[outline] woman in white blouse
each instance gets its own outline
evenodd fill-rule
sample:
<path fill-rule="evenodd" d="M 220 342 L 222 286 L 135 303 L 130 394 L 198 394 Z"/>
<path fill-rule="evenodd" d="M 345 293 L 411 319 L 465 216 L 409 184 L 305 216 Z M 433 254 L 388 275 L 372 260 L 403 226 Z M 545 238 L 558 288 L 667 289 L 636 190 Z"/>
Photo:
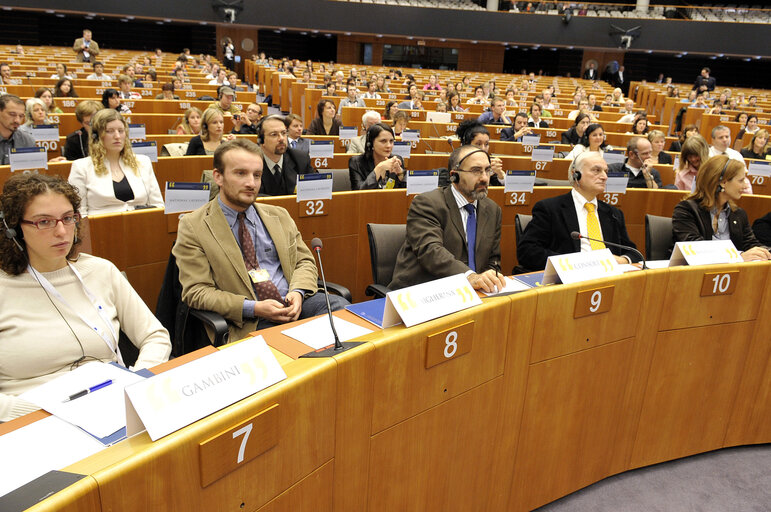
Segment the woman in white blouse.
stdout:
<path fill-rule="evenodd" d="M 80 214 L 85 217 L 94 214 L 119 212 L 148 207 L 164 207 L 162 196 L 150 159 L 146 156 L 134 154 L 128 136 L 128 125 L 124 118 L 115 109 L 103 109 L 94 115 L 91 123 L 92 131 L 89 141 L 89 156 L 73 161 L 68 180 L 78 191 L 81 198 Z"/>

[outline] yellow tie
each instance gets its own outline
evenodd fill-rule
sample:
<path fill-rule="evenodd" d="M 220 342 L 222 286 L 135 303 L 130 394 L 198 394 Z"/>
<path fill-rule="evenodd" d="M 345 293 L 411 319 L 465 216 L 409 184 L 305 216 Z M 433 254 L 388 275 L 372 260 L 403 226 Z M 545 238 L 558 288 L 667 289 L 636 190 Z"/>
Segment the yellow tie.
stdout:
<path fill-rule="evenodd" d="M 602 235 L 597 215 L 595 214 L 596 206 L 592 203 L 588 202 L 584 204 L 587 211 L 587 225 L 588 237 L 600 240 L 602 239 Z M 590 240 L 590 244 L 591 250 L 599 250 L 605 248 L 605 244 L 601 242 Z"/>

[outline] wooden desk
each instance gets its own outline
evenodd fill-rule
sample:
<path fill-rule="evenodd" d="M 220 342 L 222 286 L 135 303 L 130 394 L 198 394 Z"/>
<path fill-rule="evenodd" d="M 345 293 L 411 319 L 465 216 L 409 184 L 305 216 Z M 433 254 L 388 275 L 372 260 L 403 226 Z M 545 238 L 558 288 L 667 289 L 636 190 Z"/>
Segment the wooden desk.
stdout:
<path fill-rule="evenodd" d="M 248 510 L 337 510 L 516 511 L 533 509 L 618 472 L 727 446 L 771 442 L 771 345 L 767 344 L 771 318 L 760 313 L 771 307 L 770 263 L 673 268 L 627 274 L 616 278 L 535 289 L 511 296 L 485 299 L 482 305 L 408 329 L 400 326 L 364 336 L 360 347 L 326 360 L 280 359 L 289 378 L 152 444 L 144 433 L 64 469 L 88 474 L 98 489 L 98 504 L 75 499 L 90 492 L 69 488 L 32 509 L 56 510 L 212 510 L 231 506 Z M 277 445 L 208 486 L 200 485 L 198 444 L 277 403 L 280 411 Z M 455 331 L 473 321 L 470 351 L 432 366 L 426 365 L 427 336 Z M 703 279 L 730 272 L 738 285 L 731 295 L 701 296 Z M 576 317 L 576 301 L 599 289 L 610 303 L 606 312 Z M 283 335 L 275 328 L 261 332 L 268 340 Z"/>

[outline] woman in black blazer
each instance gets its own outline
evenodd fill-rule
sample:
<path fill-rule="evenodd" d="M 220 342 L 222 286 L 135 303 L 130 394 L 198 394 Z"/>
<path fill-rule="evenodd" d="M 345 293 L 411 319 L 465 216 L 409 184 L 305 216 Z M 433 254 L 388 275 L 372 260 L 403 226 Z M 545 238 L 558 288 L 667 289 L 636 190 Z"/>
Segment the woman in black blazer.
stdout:
<path fill-rule="evenodd" d="M 387 125 L 378 122 L 368 129 L 365 144 L 364 153 L 353 157 L 349 161 L 349 173 L 352 190 L 388 188 L 406 188 L 406 180 L 404 174 L 404 163 L 402 158 L 391 154 L 394 144 L 394 135 L 392 129 Z"/>
<path fill-rule="evenodd" d="M 342 125 L 341 121 L 336 116 L 337 111 L 333 101 L 326 99 L 321 99 L 317 105 L 317 109 L 318 117 L 313 119 L 307 131 L 307 135 L 339 135 L 339 130 Z"/>
<path fill-rule="evenodd" d="M 742 190 L 745 186 L 746 171 L 743 163 L 722 155 L 711 158 L 701 166 L 696 178 L 695 190 L 690 196 L 675 207 L 673 214 L 673 233 L 675 241 L 692 241 L 730 239 L 745 261 L 764 260 L 771 260 L 771 254 L 756 238 L 749 224 L 746 212 L 735 204 L 742 195 Z"/>

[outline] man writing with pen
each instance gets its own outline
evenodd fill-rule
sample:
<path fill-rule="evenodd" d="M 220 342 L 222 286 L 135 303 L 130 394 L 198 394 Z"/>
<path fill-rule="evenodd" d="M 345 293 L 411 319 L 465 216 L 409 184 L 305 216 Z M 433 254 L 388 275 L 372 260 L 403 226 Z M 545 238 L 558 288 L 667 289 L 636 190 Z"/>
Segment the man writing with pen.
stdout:
<path fill-rule="evenodd" d="M 417 196 L 413 199 L 407 216 L 406 239 L 398 254 L 392 281 L 388 288 L 397 289 L 444 277 L 464 273 L 474 289 L 489 292 L 505 288 L 504 278 L 499 269 L 501 225 L 502 215 L 501 208 L 487 196 L 490 177 L 492 173 L 490 157 L 484 150 L 472 145 L 465 145 L 453 151 L 449 160 L 450 185 Z"/>

